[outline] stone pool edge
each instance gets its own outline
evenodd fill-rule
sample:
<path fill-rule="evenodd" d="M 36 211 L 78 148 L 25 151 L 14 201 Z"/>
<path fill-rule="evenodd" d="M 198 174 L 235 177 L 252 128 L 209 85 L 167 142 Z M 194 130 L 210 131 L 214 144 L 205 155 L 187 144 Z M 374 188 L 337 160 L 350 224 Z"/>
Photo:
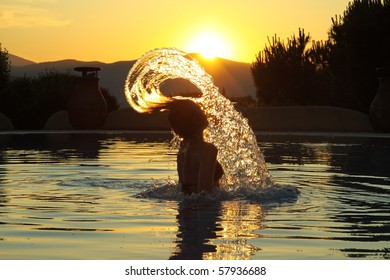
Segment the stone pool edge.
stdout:
<path fill-rule="evenodd" d="M 344 108 L 325 106 L 263 106 L 265 107 L 244 108 L 240 109 L 241 113 L 247 118 L 250 125 L 254 131 L 295 132 L 356 132 L 373 133 L 375 131 L 370 122 L 368 114 Z M 151 114 L 140 114 L 136 112 L 131 108 L 123 108 L 108 114 L 105 122 L 100 130 L 139 130 L 144 131 L 155 130 L 169 131 L 170 128 L 166 112 Z M 69 123 L 67 111 L 59 111 L 52 115 L 45 124 L 43 130 L 74 130 Z M 6 116 L 0 113 L 0 130 L 13 130 L 12 124 Z"/>

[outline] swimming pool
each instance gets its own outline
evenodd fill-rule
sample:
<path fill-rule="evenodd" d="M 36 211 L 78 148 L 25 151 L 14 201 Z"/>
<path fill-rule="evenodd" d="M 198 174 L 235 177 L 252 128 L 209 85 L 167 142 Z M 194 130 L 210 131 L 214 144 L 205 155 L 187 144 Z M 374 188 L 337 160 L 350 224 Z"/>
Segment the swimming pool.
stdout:
<path fill-rule="evenodd" d="M 259 144 L 264 153 L 268 168 L 275 183 L 296 186 L 301 194 L 293 201 L 268 200 L 267 202 L 240 198 L 201 200 L 182 199 L 167 191 L 175 192 L 171 182 L 176 180 L 176 154 L 169 146 L 170 134 L 163 132 L 106 132 L 2 132 L 0 136 L 0 259 L 349 259 L 353 258 L 386 259 L 390 258 L 390 136 L 370 134 L 288 134 L 262 133 L 257 135 Z M 149 190 L 155 190 L 153 196 L 142 195 Z M 156 190 L 156 186 L 170 186 Z"/>

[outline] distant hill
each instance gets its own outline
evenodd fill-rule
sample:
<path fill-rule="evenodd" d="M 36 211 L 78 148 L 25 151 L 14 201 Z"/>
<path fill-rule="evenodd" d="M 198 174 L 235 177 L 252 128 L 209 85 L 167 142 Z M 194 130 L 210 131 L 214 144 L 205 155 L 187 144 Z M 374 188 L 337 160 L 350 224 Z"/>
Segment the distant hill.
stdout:
<path fill-rule="evenodd" d="M 35 62 L 28 60 L 18 56 L 12 54 L 8 54 L 11 65 L 17 67 L 24 66 L 32 64 L 35 64 Z"/>
<path fill-rule="evenodd" d="M 121 61 L 113 63 L 105 63 L 97 61 L 87 62 L 70 59 L 50 62 L 36 63 L 10 54 L 11 66 L 11 77 L 30 76 L 37 76 L 38 74 L 47 70 L 54 70 L 62 72 L 73 72 L 73 67 L 84 66 L 94 66 L 103 68 L 99 74 L 101 86 L 109 89 L 109 93 L 116 96 L 122 108 L 128 106 L 124 93 L 124 83 L 129 71 L 137 60 L 127 61 Z M 193 54 L 204 68 L 213 78 L 215 83 L 220 89 L 224 89 L 227 96 L 240 97 L 249 95 L 255 97 L 255 90 L 250 69 L 251 64 L 245 63 L 237 62 L 220 58 L 216 58 L 213 60 L 206 60 L 195 54 Z M 169 83 L 162 92 L 167 93 L 189 92 L 193 91 L 193 87 L 187 85 L 189 83 Z"/>

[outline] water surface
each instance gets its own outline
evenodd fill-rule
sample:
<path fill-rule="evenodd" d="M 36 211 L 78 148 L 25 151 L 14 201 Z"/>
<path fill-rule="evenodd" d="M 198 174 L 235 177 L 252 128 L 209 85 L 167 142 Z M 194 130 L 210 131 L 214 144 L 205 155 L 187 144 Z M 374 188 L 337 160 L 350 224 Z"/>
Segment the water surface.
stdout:
<path fill-rule="evenodd" d="M 258 143 L 263 151 L 270 174 L 278 184 L 295 186 L 301 191 L 297 199 L 283 201 L 280 197 L 281 193 L 269 193 L 269 199 L 246 197 L 239 193 L 214 199 L 183 199 L 173 193 L 175 189 L 170 182 L 176 180 L 176 151 L 170 149 L 168 133 L 111 132 L 99 133 L 38 133 L 16 132 L 0 134 L 0 259 L 348 259 L 355 258 L 386 259 L 390 258 L 390 171 L 390 138 L 371 135 L 286 135 L 258 134 Z M 153 196 L 141 195 L 152 189 Z"/>

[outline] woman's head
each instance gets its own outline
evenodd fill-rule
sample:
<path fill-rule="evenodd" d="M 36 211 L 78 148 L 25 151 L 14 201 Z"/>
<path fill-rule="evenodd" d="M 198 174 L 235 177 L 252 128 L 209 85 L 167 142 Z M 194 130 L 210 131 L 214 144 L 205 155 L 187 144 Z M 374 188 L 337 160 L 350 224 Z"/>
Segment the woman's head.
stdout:
<path fill-rule="evenodd" d="M 178 135 L 183 138 L 187 138 L 197 136 L 203 132 L 203 131 L 208 125 L 207 117 L 200 107 L 194 102 L 190 100 L 186 99 L 187 100 L 176 100 L 172 102 L 169 106 L 169 120 L 173 130 Z"/>

